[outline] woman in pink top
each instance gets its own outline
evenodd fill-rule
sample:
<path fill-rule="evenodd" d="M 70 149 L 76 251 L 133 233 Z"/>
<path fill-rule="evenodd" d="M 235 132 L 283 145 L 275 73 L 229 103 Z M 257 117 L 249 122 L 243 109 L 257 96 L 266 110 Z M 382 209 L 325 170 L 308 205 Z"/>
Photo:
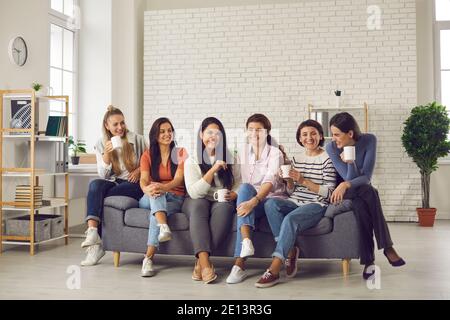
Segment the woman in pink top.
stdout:
<path fill-rule="evenodd" d="M 264 205 L 267 199 L 273 197 L 281 197 L 286 198 L 285 187 L 283 181 L 279 178 L 278 171 L 280 167 L 284 162 L 284 158 L 283 154 L 278 147 L 274 146 L 273 138 L 270 136 L 271 124 L 268 118 L 261 114 L 254 114 L 247 121 L 246 126 L 248 142 L 245 146 L 243 153 L 240 155 L 241 165 L 242 184 L 238 190 L 237 205 L 237 235 L 234 254 L 236 260 L 231 272 L 226 281 L 230 284 L 242 282 L 247 276 L 244 265 L 245 263 L 245 258 L 254 254 L 254 248 L 251 239 L 251 232 L 255 227 L 255 220 L 265 215 Z"/>

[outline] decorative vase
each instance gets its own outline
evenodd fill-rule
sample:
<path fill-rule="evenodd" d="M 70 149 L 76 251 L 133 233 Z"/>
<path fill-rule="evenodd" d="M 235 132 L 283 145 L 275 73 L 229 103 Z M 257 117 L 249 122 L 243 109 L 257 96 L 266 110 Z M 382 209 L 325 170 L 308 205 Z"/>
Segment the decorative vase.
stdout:
<path fill-rule="evenodd" d="M 74 157 L 76 156 L 72 156 L 71 159 L 71 161 L 73 165 L 78 165 L 79 163 L 80 157 L 78 156 Z"/>
<path fill-rule="evenodd" d="M 425 227 L 433 227 L 435 219 L 436 212 L 437 208 L 416 208 L 419 220 L 419 225 Z"/>

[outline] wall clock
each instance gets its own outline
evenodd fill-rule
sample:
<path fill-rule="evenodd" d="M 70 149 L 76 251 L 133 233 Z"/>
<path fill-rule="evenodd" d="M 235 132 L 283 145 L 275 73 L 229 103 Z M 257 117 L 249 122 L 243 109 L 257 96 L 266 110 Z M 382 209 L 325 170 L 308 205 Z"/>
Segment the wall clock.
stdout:
<path fill-rule="evenodd" d="M 25 40 L 21 37 L 15 37 L 10 41 L 9 48 L 9 56 L 12 63 L 18 65 L 18 66 L 22 66 L 26 63 L 28 56 L 28 49 Z"/>

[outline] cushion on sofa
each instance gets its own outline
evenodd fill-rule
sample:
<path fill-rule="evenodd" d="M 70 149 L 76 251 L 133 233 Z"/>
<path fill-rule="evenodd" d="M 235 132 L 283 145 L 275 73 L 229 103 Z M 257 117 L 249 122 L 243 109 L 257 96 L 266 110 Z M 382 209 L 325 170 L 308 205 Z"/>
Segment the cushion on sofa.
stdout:
<path fill-rule="evenodd" d="M 124 196 L 111 196 L 104 199 L 104 205 L 107 206 L 124 211 L 131 208 L 135 208 L 139 207 L 139 205 L 138 201 L 133 198 Z"/>
<path fill-rule="evenodd" d="M 329 218 L 332 219 L 337 215 L 352 210 L 352 201 L 348 199 L 344 199 L 341 203 L 336 205 L 334 204 L 330 204 L 327 209 L 324 216 Z"/>
<path fill-rule="evenodd" d="M 149 229 L 149 217 L 150 211 L 143 209 L 137 208 L 128 209 L 125 213 L 124 220 L 126 226 L 132 227 L 145 228 Z M 189 230 L 189 221 L 187 217 L 184 213 L 176 213 L 168 216 L 168 222 L 169 226 L 172 231 L 180 231 Z"/>

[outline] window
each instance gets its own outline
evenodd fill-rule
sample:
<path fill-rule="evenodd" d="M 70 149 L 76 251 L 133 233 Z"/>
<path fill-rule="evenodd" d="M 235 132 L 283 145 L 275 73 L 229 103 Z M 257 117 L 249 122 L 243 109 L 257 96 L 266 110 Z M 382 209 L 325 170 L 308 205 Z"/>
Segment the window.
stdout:
<path fill-rule="evenodd" d="M 450 113 L 450 0 L 435 0 L 435 19 L 434 23 L 435 27 L 435 62 L 436 92 L 436 100 L 447 107 L 447 109 Z"/>
<path fill-rule="evenodd" d="M 77 100 L 77 92 L 76 88 L 77 80 L 77 49 L 78 29 L 74 23 L 78 11 L 77 0 L 51 0 L 50 21 L 50 62 L 49 66 L 50 78 L 50 86 L 52 91 L 52 95 L 65 95 L 69 96 L 69 135 L 76 137 L 76 116 L 77 112 L 74 107 Z M 65 104 L 55 101 L 50 101 L 50 115 L 60 115 L 65 113 Z"/>

